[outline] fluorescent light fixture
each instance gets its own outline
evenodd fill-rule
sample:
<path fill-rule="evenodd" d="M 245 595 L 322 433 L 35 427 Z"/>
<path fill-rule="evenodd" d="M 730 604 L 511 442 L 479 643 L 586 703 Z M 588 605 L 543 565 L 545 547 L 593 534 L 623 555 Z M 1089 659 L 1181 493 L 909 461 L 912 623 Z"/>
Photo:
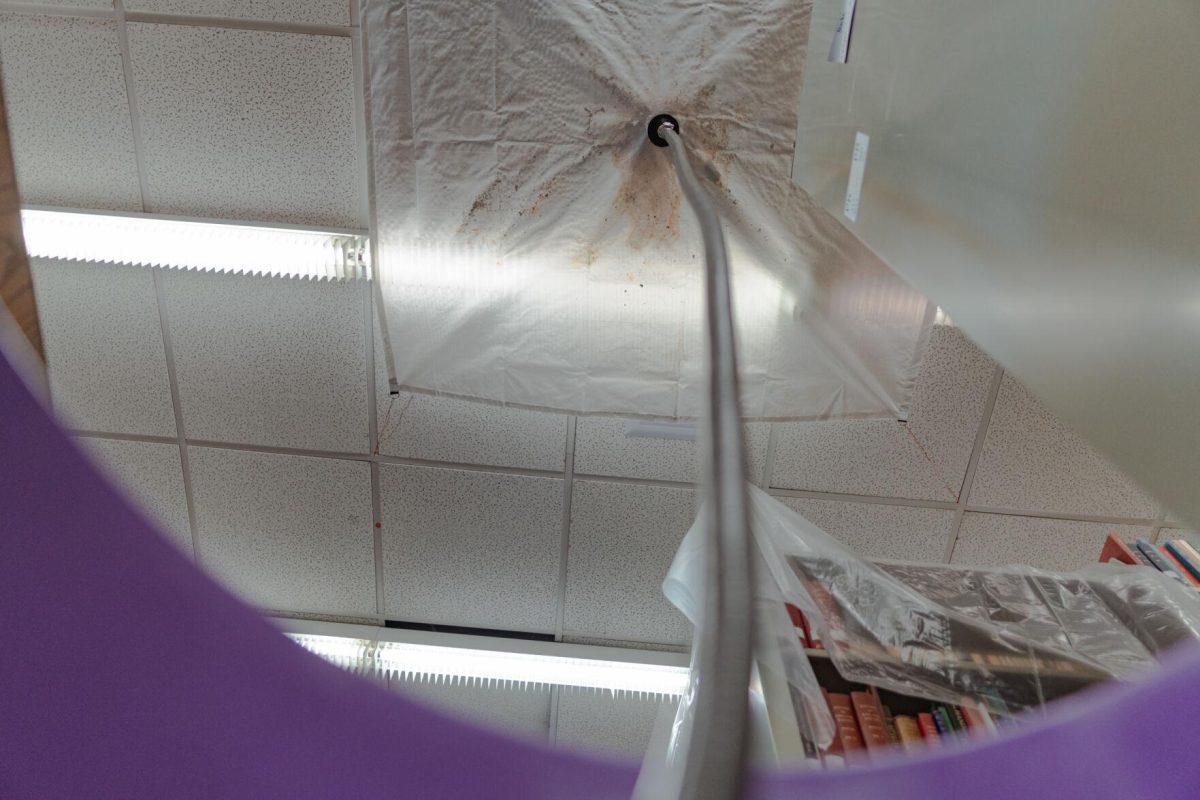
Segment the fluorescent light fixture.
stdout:
<path fill-rule="evenodd" d="M 27 207 L 20 212 L 27 251 L 35 257 L 259 275 L 330 279 L 369 278 L 368 237 L 359 232 L 340 230 L 317 230 L 286 226 L 247 225 L 146 215 L 98 213 Z"/>
<path fill-rule="evenodd" d="M 653 663 L 648 656 L 639 661 L 587 657 L 603 648 L 512 641 L 513 650 L 431 644 L 312 634 L 288 633 L 289 637 L 307 650 L 343 668 L 379 677 L 391 677 L 409 681 L 424 680 L 524 687 L 551 685 L 679 697 L 686 690 L 689 676 L 688 667 L 676 664 Z M 529 645 L 540 645 L 545 649 L 559 649 L 564 655 L 531 651 Z M 455 638 L 478 641 L 481 637 L 441 637 L 445 640 Z M 528 646 L 516 651 L 517 644 Z"/>

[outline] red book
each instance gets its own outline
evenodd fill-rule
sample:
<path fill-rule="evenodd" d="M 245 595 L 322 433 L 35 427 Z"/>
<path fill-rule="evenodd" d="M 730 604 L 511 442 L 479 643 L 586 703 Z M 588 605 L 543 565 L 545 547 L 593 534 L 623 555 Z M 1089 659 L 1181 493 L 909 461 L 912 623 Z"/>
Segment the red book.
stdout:
<path fill-rule="evenodd" d="M 888 748 L 891 744 L 891 740 L 881 707 L 875 695 L 869 692 L 860 691 L 849 694 L 861 731 L 862 737 L 869 752 Z"/>
<path fill-rule="evenodd" d="M 1200 586 L 1200 579 L 1198 579 L 1189 571 L 1183 565 L 1170 551 L 1165 545 L 1160 545 L 1159 548 L 1163 553 L 1165 558 L 1169 560 L 1185 578 L 1189 580 L 1193 585 Z"/>
<path fill-rule="evenodd" d="M 836 726 L 836 732 L 833 745 L 828 750 L 827 755 L 844 755 L 848 762 L 862 761 L 865 757 L 864 743 L 855 716 L 850 696 L 842 693 L 830 693 L 823 690 Z"/>
<path fill-rule="evenodd" d="M 932 714 L 928 712 L 922 712 L 917 715 L 917 720 L 918 726 L 923 737 L 933 746 L 941 746 L 940 737 L 935 723 Z"/>
<path fill-rule="evenodd" d="M 793 626 L 800 631 L 800 638 L 804 647 L 808 648 L 812 647 L 810 629 L 807 619 L 801 610 L 790 603 L 786 603 L 785 606 L 787 610 Z"/>
<path fill-rule="evenodd" d="M 1138 565 L 1142 563 L 1129 546 L 1115 535 L 1110 533 L 1104 543 L 1100 557 L 1100 563 L 1105 563 L 1112 560 L 1131 565 Z"/>
<path fill-rule="evenodd" d="M 970 735 L 977 738 L 986 737 L 990 732 L 995 730 L 995 725 L 986 709 L 965 698 L 963 703 L 959 707 Z"/>

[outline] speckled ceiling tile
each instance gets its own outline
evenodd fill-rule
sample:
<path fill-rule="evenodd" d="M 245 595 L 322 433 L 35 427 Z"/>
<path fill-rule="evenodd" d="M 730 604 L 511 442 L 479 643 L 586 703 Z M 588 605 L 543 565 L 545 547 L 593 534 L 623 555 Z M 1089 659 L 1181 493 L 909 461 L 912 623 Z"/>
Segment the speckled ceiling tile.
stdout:
<path fill-rule="evenodd" d="M 641 436 L 630 437 L 627 433 L 639 423 L 633 420 L 594 416 L 579 418 L 576 433 L 574 472 L 582 474 L 690 482 L 698 480 L 697 441 Z M 751 482 L 761 482 L 770 428 L 769 423 L 750 423 L 745 426 L 748 469 Z"/>
<path fill-rule="evenodd" d="M 558 471 L 564 468 L 566 437 L 570 416 L 404 392 L 394 398 L 389 395 L 382 338 L 377 323 L 374 343 L 378 425 L 380 437 L 379 452 L 384 455 L 457 463 Z"/>
<path fill-rule="evenodd" d="M 843 420 L 778 424 L 778 437 L 772 483 L 775 487 L 888 497 L 955 501 L 962 484 L 996 364 L 955 328 L 941 326 L 934 328 L 914 390 L 911 412 L 906 425 L 892 420 Z"/>
<path fill-rule="evenodd" d="M 551 692 L 548 686 L 526 688 L 468 684 L 446 680 L 403 680 L 393 677 L 389 682 L 390 689 L 407 695 L 413 699 L 436 707 L 447 714 L 510 734 L 534 739 L 542 743 L 549 742 Z"/>
<path fill-rule="evenodd" d="M 573 491 L 566 599 L 564 611 L 564 634 L 599 638 L 682 644 L 690 640 L 690 624 L 664 597 L 660 587 L 680 542 L 694 519 L 695 493 L 689 489 L 575 479 Z"/>
<path fill-rule="evenodd" d="M 777 497 L 781 501 L 827 533 L 843 542 L 864 558 L 927 562 L 942 562 L 944 558 L 955 512 L 950 510 L 930 509 L 791 497 Z"/>
<path fill-rule="evenodd" d="M 167 536 L 174 543 L 189 555 L 194 555 L 178 444 L 172 444 L 80 437 L 76 440 L 91 453 L 99 464 L 136 504 L 140 506 Z"/>
<path fill-rule="evenodd" d="M 1110 532 L 1127 541 L 1153 534 L 1153 528 L 968 512 L 964 515 L 951 563 L 971 565 L 996 566 L 1011 564 L 1024 564 L 1051 570 L 1075 570 L 1098 562 L 1103 542 Z"/>
<path fill-rule="evenodd" d="M 130 11 L 178 15 L 234 18 L 276 22 L 336 25 L 351 25 L 349 0 L 126 0 L 125 7 Z"/>
<path fill-rule="evenodd" d="M 364 309 L 365 283 L 170 271 L 162 275 L 186 434 L 189 438 L 291 448 L 364 453 L 369 452 L 367 370 Z"/>
<path fill-rule="evenodd" d="M 971 489 L 969 503 L 973 506 L 1096 516 L 1109 516 L 1153 519 L 1158 513 L 1158 504 L 1081 437 L 1069 429 L 1015 379 L 1005 375 Z"/>
<path fill-rule="evenodd" d="M 199 447 L 189 447 L 189 461 L 197 523 L 200 563 L 226 581 L 234 590 L 262 608 L 355 616 L 374 616 L 376 603 L 370 470 L 368 463 Z"/>
<path fill-rule="evenodd" d="M 55 408 L 66 416 L 72 428 L 102 432 L 173 436 L 177 434 L 163 341 L 151 271 L 146 268 L 32 258 L 32 268 Z"/>
<path fill-rule="evenodd" d="M 570 747 L 594 753 L 641 758 L 650 742 L 656 718 L 661 713 L 674 715 L 678 703 L 674 698 L 633 695 L 628 693 L 615 694 L 605 691 L 562 686 L 559 691 L 555 738 L 557 747 Z"/>
<path fill-rule="evenodd" d="M 381 464 L 380 478 L 386 617 L 392 619 L 439 624 L 554 633 L 558 593 L 559 563 L 564 485 L 563 480 L 475 471 Z"/>
<path fill-rule="evenodd" d="M 0 67 L 19 189 L 22 203 L 139 211 L 143 208 L 128 104 L 115 21 L 108 20 L 0 13 Z"/>
<path fill-rule="evenodd" d="M 148 210 L 202 216 L 361 228 L 365 224 L 354 116 L 352 44 L 350 38 L 159 24 L 129 24 L 129 37 L 136 98 L 141 119 Z"/>

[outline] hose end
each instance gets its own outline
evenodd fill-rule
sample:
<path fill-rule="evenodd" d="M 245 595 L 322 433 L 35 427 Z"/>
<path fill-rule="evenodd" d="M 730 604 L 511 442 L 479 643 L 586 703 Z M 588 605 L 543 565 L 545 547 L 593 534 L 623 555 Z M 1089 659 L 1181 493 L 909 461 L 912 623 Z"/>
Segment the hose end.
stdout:
<path fill-rule="evenodd" d="M 654 116 L 649 122 L 647 128 L 648 139 L 656 146 L 661 147 L 667 147 L 669 142 L 660 134 L 659 130 L 663 125 L 668 125 L 677 132 L 680 132 L 680 127 L 678 122 L 672 115 L 665 113 L 661 113 Z"/>

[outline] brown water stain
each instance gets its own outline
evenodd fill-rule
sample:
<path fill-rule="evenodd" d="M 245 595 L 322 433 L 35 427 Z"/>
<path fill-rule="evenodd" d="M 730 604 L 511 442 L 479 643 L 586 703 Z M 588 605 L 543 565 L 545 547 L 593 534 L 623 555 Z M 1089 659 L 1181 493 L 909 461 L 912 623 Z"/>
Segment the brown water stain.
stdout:
<path fill-rule="evenodd" d="M 614 162 L 622 173 L 621 183 L 613 203 L 613 209 L 618 215 L 626 218 L 629 225 L 628 243 L 637 250 L 649 243 L 671 241 L 678 237 L 678 221 L 681 193 L 667 153 L 644 141 L 632 155 L 614 154 Z"/>

